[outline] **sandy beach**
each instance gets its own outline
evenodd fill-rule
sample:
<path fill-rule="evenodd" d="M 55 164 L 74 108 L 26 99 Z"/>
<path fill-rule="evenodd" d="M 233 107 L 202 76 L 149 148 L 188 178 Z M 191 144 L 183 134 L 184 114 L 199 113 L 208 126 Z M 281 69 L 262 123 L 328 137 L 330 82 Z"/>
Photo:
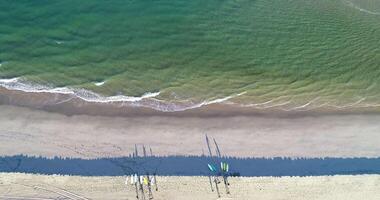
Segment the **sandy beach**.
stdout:
<path fill-rule="evenodd" d="M 367 170 L 372 174 L 376 172 L 377 160 L 371 161 L 367 168 L 365 163 L 357 165 L 361 161 L 355 161 L 359 171 L 348 171 L 342 164 L 337 169 L 333 163 L 339 164 L 345 158 L 377 158 L 380 153 L 378 142 L 378 135 L 380 115 L 367 113 L 284 113 L 274 115 L 270 113 L 229 111 L 228 109 L 221 110 L 216 106 L 210 113 L 203 109 L 189 112 L 161 113 L 145 109 L 124 108 L 113 105 L 99 106 L 92 104 L 54 104 L 38 101 L 38 97 L 45 102 L 43 95 L 30 94 L 32 98 L 27 102 L 27 96 L 2 96 L 0 107 L 0 154 L 3 158 L 0 164 L 6 172 L 15 165 L 18 172 L 24 172 L 37 167 L 40 172 L 61 169 L 62 159 L 43 167 L 43 162 L 50 163 L 43 158 L 59 157 L 66 158 L 81 158 L 75 166 L 81 176 L 44 175 L 17 173 L 0 173 L 0 199 L 135 199 L 135 189 L 124 185 L 124 177 L 116 176 L 85 176 L 91 164 L 84 165 L 86 159 L 111 158 L 129 156 L 134 150 L 134 145 L 151 147 L 155 156 L 198 156 L 207 154 L 207 147 L 205 141 L 205 134 L 217 140 L 223 155 L 242 158 L 253 157 L 266 157 L 317 158 L 334 157 L 337 161 L 319 161 L 320 170 L 316 169 L 312 173 L 318 173 L 331 168 L 331 175 L 335 171 L 341 173 L 363 174 Z M 231 195 L 225 195 L 222 187 L 222 199 L 264 199 L 268 200 L 293 199 L 354 199 L 377 199 L 380 190 L 379 186 L 380 180 L 378 175 L 337 175 L 331 176 L 296 177 L 283 176 L 279 177 L 231 177 Z M 210 191 L 208 177 L 190 176 L 186 177 L 173 176 L 160 178 L 160 190 L 154 194 L 155 199 L 190 199 L 217 199 L 216 194 Z M 296 166 L 300 169 L 305 170 L 300 160 Z M 28 156 L 40 156 L 44 159 L 32 158 L 28 162 Z M 23 161 L 13 156 L 24 154 Z M 270 173 L 283 173 L 272 168 Z M 171 168 L 170 174 L 175 174 L 176 170 Z M 100 169 L 99 174 L 109 174 L 101 171 L 105 169 Z M 83 172 L 78 169 L 85 166 Z M 280 166 L 293 166 L 283 164 Z"/>
<path fill-rule="evenodd" d="M 208 150 L 204 141 L 205 134 L 217 139 L 224 155 L 242 157 L 364 157 L 377 157 L 380 152 L 380 148 L 378 144 L 380 125 L 380 115 L 344 115 L 308 116 L 291 118 L 277 117 L 244 116 L 190 117 L 152 116 L 128 117 L 115 117 L 80 115 L 67 116 L 62 114 L 6 105 L 1 105 L 0 110 L 0 155 L 5 156 L 22 154 L 49 157 L 59 156 L 66 157 L 91 158 L 126 156 L 132 153 L 135 144 L 144 144 L 151 147 L 156 155 L 200 155 Z"/>
<path fill-rule="evenodd" d="M 151 176 L 158 177 L 159 190 L 153 194 L 156 200 L 210 200 L 214 199 L 263 200 L 379 200 L 380 194 L 380 0 L 329 0 L 307 1 L 244 0 L 184 1 L 163 0 L 157 1 L 94 0 L 90 1 L 61 0 L 35 1 L 0 1 L 0 171 L 0 200 L 37 200 L 136 199 L 136 188 L 125 183 L 125 176 L 135 176 L 132 181 L 146 187 L 152 183 Z M 211 176 L 219 176 L 221 196 L 210 190 Z M 225 187 L 227 177 L 231 184 L 231 195 Z M 147 197 L 138 200 L 153 200 Z"/>
<path fill-rule="evenodd" d="M 309 200 L 359 200 L 363 199 L 370 200 L 376 200 L 380 194 L 380 176 L 376 175 L 362 175 L 360 176 L 330 176 L 308 177 L 260 177 L 250 178 L 244 177 L 234 178 L 230 178 L 230 188 L 231 194 L 227 195 L 222 184 L 220 185 L 221 199 L 232 199 L 247 200 L 254 199 L 277 200 L 287 199 L 300 200 L 308 199 Z M 0 199 L 55 199 L 60 198 L 71 199 L 136 199 L 134 186 L 124 184 L 125 177 L 98 177 L 60 176 L 56 175 L 52 176 L 12 173 L 0 173 Z M 211 192 L 209 183 L 207 177 L 175 177 L 158 177 L 159 185 L 159 190 L 153 193 L 154 199 L 161 200 L 167 200 L 171 199 L 182 200 L 191 200 L 218 199 L 216 192 Z"/>

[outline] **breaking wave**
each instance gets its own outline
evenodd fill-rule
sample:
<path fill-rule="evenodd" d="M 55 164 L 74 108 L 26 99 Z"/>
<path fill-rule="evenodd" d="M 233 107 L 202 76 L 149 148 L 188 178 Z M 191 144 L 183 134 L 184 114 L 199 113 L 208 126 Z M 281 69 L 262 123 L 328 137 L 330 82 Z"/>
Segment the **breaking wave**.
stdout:
<path fill-rule="evenodd" d="M 68 99 L 78 98 L 86 102 L 97 103 L 122 103 L 122 105 L 137 106 L 148 107 L 157 110 L 167 112 L 182 111 L 216 103 L 222 103 L 228 100 L 241 95 L 245 94 L 245 92 L 239 94 L 228 96 L 223 98 L 206 101 L 199 103 L 180 103 L 166 102 L 157 98 L 160 94 L 160 92 L 148 92 L 139 97 L 131 96 L 120 95 L 112 96 L 104 96 L 85 89 L 80 89 L 65 87 L 54 88 L 37 84 L 33 84 L 24 80 L 21 78 L 13 78 L 9 79 L 0 79 L 0 86 L 5 88 L 9 90 L 21 91 L 27 93 L 44 93 L 57 94 L 68 95 L 72 98 Z M 60 101 L 54 103 L 57 104 L 68 101 L 68 100 L 64 101 Z M 102 82 L 102 84 L 98 83 L 99 86 L 105 83 Z"/>
<path fill-rule="evenodd" d="M 76 98 L 91 103 L 116 103 L 124 106 L 145 107 L 164 112 L 170 112 L 183 111 L 213 104 L 226 104 L 235 105 L 239 107 L 248 107 L 260 110 L 271 109 L 286 111 L 307 111 L 316 110 L 322 108 L 329 108 L 335 110 L 344 110 L 354 108 L 367 108 L 380 107 L 380 104 L 376 104 L 365 102 L 367 99 L 363 97 L 356 101 L 345 104 L 338 104 L 326 101 L 318 97 L 304 103 L 296 104 L 290 100 L 283 100 L 284 96 L 279 97 L 260 103 L 235 103 L 232 99 L 245 95 L 247 91 L 220 98 L 216 98 L 205 100 L 200 102 L 186 101 L 175 101 L 177 102 L 166 101 L 159 98 L 161 92 L 147 92 L 141 96 L 127 96 L 123 95 L 109 96 L 104 96 L 85 89 L 81 89 L 65 87 L 54 88 L 37 84 L 33 84 L 21 78 L 13 78 L 9 79 L 0 79 L 0 87 L 3 87 L 9 90 L 20 91 L 27 93 L 39 93 L 60 94 L 69 97 L 64 100 L 55 98 L 52 99 L 54 105 L 69 101 Z"/>
<path fill-rule="evenodd" d="M 84 89 L 74 89 L 66 87 L 54 88 L 50 88 L 46 86 L 35 84 L 28 83 L 19 78 L 13 78 L 11 79 L 0 79 L 0 86 L 4 87 L 10 90 L 14 90 L 21 91 L 29 93 L 46 93 L 61 94 L 74 95 L 79 98 L 88 102 L 98 102 L 102 103 L 113 102 L 135 102 L 140 101 L 147 98 L 154 98 L 160 94 L 160 92 L 149 93 L 151 92 L 146 93 L 140 97 L 126 96 L 122 95 L 112 96 L 106 97 Z"/>

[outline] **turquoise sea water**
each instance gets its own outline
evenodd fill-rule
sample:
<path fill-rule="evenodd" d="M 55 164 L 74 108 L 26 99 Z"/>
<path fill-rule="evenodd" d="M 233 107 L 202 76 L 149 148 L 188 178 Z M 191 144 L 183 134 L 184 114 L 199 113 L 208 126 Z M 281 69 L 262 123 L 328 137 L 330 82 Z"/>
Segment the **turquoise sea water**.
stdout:
<path fill-rule="evenodd" d="M 195 0 L 81 0 L 1 0 L 0 5 L 0 77 L 2 86 L 7 86 L 7 79 L 18 77 L 32 85 L 43 85 L 50 88 L 63 87 L 75 90 L 84 89 L 105 96 L 122 95 L 136 97 L 149 93 L 156 93 L 156 99 L 175 104 L 195 105 L 206 102 L 221 102 L 225 100 L 242 105 L 264 107 L 283 106 L 288 109 L 311 108 L 330 106 L 342 108 L 356 106 L 380 106 L 380 0 L 211 0 L 207 1 Z"/>

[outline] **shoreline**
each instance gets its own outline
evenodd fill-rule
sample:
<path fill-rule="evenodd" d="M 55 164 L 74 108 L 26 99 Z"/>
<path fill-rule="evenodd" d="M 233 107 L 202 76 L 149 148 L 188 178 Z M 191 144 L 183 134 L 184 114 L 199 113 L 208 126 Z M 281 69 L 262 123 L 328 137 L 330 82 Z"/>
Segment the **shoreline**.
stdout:
<path fill-rule="evenodd" d="M 28 108 L 63 114 L 68 116 L 79 115 L 127 117 L 148 116 L 181 117 L 219 117 L 242 116 L 254 116 L 288 118 L 293 118 L 309 116 L 349 115 L 376 115 L 380 114 L 380 107 L 361 107 L 346 109 L 337 109 L 321 108 L 313 110 L 309 110 L 289 111 L 273 107 L 262 109 L 252 107 L 248 107 L 224 103 L 214 103 L 193 108 L 177 111 L 162 111 L 143 105 L 148 100 L 142 99 L 142 105 L 137 106 L 128 102 L 89 102 L 79 98 L 67 94 L 43 92 L 27 92 L 16 90 L 10 90 L 0 86 L 0 105 L 8 105 L 26 107 Z"/>

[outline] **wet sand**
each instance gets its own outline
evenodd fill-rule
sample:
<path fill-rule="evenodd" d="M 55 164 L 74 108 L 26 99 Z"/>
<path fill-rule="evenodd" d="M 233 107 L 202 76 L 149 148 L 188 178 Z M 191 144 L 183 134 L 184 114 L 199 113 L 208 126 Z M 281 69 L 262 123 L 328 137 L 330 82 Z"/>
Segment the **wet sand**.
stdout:
<path fill-rule="evenodd" d="M 380 175 L 361 175 L 359 176 L 329 176 L 307 177 L 260 177 L 250 178 L 240 177 L 230 178 L 230 188 L 231 194 L 227 195 L 223 184 L 220 183 L 221 199 L 232 199 L 247 200 L 254 199 L 277 200 L 287 199 L 298 200 L 304 199 L 313 200 L 360 200 L 364 199 L 369 200 L 376 200 L 380 195 Z M 124 184 L 126 178 L 122 177 L 94 177 L 72 176 L 53 176 L 10 173 L 0 173 L 0 199 L 55 199 L 60 198 L 73 199 L 136 199 L 134 186 Z M 187 200 L 218 199 L 216 192 L 211 192 L 209 183 L 207 177 L 157 177 L 159 190 L 153 193 L 154 199 L 161 200 L 175 199 L 178 200 Z"/>
<path fill-rule="evenodd" d="M 244 116 L 226 116 L 200 117 L 184 116 L 180 117 L 170 116 L 144 116 L 128 117 L 77 115 L 68 116 L 63 114 L 7 105 L 0 105 L 0 156 L 8 156 L 21 154 L 48 157 L 56 156 L 86 158 L 127 156 L 132 153 L 135 144 L 144 144 L 151 147 L 155 155 L 200 155 L 207 150 L 204 138 L 204 134 L 215 137 L 224 155 L 244 157 L 378 157 L 380 153 L 379 138 L 380 122 L 380 115 L 328 115 L 293 117 Z"/>

